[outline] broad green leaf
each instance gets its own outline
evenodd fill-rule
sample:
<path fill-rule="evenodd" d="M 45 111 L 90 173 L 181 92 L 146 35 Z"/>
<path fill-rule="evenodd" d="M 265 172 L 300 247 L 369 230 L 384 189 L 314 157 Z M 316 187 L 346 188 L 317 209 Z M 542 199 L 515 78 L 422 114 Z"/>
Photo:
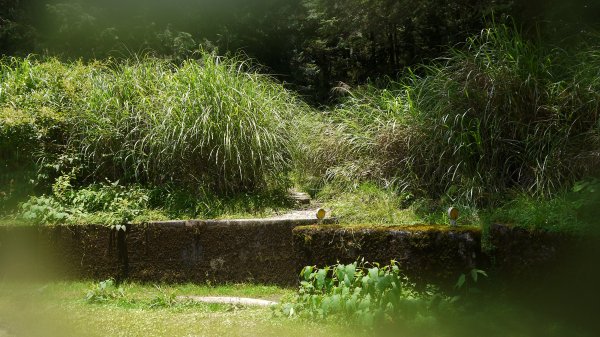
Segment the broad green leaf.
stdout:
<path fill-rule="evenodd" d="M 316 283 L 316 285 L 318 289 L 322 289 L 325 284 L 326 275 L 326 271 L 325 269 L 321 269 L 316 273 L 315 277 L 317 285 Z"/>
<path fill-rule="evenodd" d="M 363 276 L 361 281 L 364 289 L 368 290 L 369 286 L 370 277 L 368 275 L 364 275 L 366 276 Z"/>
<path fill-rule="evenodd" d="M 466 280 L 466 278 L 465 274 L 461 274 L 455 286 L 457 288 L 461 288 L 464 284 Z"/>
<path fill-rule="evenodd" d="M 359 305 L 359 309 L 363 310 L 367 310 L 369 307 L 370 309 L 371 301 L 370 295 L 368 295 L 361 299 Z"/>
<path fill-rule="evenodd" d="M 377 267 L 373 267 L 368 270 L 368 274 L 371 279 L 375 281 L 376 280 L 378 279 L 379 273 L 379 268 Z"/>
<path fill-rule="evenodd" d="M 354 280 L 356 269 L 356 262 L 351 264 L 346 265 L 345 269 L 345 273 L 347 277 L 348 277 L 350 282 L 353 282 Z"/>
<path fill-rule="evenodd" d="M 476 269 L 472 269 L 470 273 L 471 273 L 471 276 L 474 282 L 477 282 L 478 278 L 478 274 Z"/>
<path fill-rule="evenodd" d="M 304 280 L 308 281 L 310 279 L 310 275 L 311 275 L 314 268 L 313 266 L 308 266 L 304 267 L 302 272 Z"/>
<path fill-rule="evenodd" d="M 345 269 L 346 268 L 342 265 L 340 264 L 336 267 L 335 271 L 337 276 L 338 282 L 340 282 L 344 281 Z"/>

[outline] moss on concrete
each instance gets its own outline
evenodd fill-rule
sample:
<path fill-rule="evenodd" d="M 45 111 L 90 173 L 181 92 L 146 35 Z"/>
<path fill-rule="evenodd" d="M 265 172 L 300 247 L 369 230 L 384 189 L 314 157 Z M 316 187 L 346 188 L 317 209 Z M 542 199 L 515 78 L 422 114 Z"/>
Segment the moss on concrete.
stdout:
<path fill-rule="evenodd" d="M 484 253 L 481 249 L 481 230 L 476 227 L 424 226 L 372 226 L 312 225 L 300 226 L 293 221 L 171 221 L 132 225 L 128 225 L 126 232 L 115 230 L 103 225 L 33 226 L 0 226 L 0 276 L 31 277 L 61 279 L 128 279 L 151 282 L 197 282 L 201 283 L 252 282 L 291 285 L 297 283 L 297 273 L 305 265 L 330 265 L 338 262 L 349 263 L 361 258 L 371 262 L 387 263 L 391 260 L 398 261 L 407 276 L 419 283 L 436 283 L 442 286 L 452 286 L 459 275 L 473 268 L 485 269 L 496 278 L 520 281 L 542 280 L 556 270 L 590 255 L 589 250 L 597 253 L 598 248 L 588 250 L 576 257 L 571 252 L 586 242 L 591 248 L 598 247 L 595 241 L 563 233 L 526 229 L 520 227 L 497 225 L 489 227 L 489 238 L 493 249 Z"/>
<path fill-rule="evenodd" d="M 481 231 L 477 227 L 421 226 L 346 226 L 335 225 L 331 226 L 303 226 L 294 228 L 294 246 L 300 265 L 330 265 L 338 262 L 347 263 L 363 258 L 368 262 L 388 263 L 392 260 L 398 261 L 404 273 L 412 279 L 421 283 L 436 283 L 443 286 L 453 284 L 461 273 L 476 267 L 482 267 L 486 260 L 481 253 Z"/>

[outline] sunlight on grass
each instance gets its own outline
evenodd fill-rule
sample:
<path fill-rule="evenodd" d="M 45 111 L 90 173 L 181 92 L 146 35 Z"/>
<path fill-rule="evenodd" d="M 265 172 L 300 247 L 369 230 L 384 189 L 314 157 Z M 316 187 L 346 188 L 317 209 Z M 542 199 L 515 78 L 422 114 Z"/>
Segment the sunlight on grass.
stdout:
<path fill-rule="evenodd" d="M 271 308 L 244 307 L 228 305 L 188 303 L 179 303 L 164 307 L 151 307 L 147 306 L 155 297 L 167 294 L 190 295 L 233 296 L 274 299 L 278 300 L 283 296 L 290 296 L 294 290 L 262 285 L 228 285 L 215 287 L 189 284 L 156 286 L 128 283 L 123 285 L 124 298 L 97 304 L 87 303 L 85 299 L 86 292 L 96 284 L 91 282 L 60 282 L 43 285 L 21 285 L 0 283 L 0 335 L 39 336 L 308 336 L 342 336 L 341 328 L 333 324 L 318 324 L 304 321 L 273 317 Z"/>

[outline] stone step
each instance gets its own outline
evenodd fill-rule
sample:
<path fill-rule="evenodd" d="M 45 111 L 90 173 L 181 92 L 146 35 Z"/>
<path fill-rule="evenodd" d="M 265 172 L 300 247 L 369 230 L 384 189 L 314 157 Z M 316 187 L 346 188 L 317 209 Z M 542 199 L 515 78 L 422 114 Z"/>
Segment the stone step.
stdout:
<path fill-rule="evenodd" d="M 310 204 L 311 200 L 311 199 L 309 194 L 292 189 L 288 191 L 288 198 L 298 205 L 306 205 Z"/>

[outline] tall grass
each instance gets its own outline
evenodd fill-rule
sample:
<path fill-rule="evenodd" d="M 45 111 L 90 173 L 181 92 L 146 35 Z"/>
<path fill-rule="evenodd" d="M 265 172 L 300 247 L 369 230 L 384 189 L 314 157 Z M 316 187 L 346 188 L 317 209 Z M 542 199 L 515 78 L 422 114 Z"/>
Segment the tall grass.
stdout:
<path fill-rule="evenodd" d="M 330 181 L 352 182 L 358 179 L 373 179 L 406 191 L 431 197 L 447 196 L 454 200 L 477 204 L 488 203 L 507 191 L 516 189 L 535 196 L 547 196 L 571 186 L 577 180 L 594 173 L 599 167 L 600 133 L 598 75 L 600 68 L 597 46 L 586 46 L 580 51 L 573 52 L 545 46 L 538 42 L 524 40 L 517 30 L 505 25 L 497 25 L 468 40 L 462 48 L 451 50 L 447 58 L 405 74 L 398 82 L 391 82 L 387 89 L 359 88 L 343 103 L 328 113 L 318 116 L 325 131 L 316 128 L 327 140 L 313 147 L 308 160 L 315 176 L 323 174 Z M 329 157 L 321 166 L 311 159 Z"/>
<path fill-rule="evenodd" d="M 119 180 L 123 183 L 173 184 L 193 189 L 202 189 L 226 193 L 233 191 L 253 191 L 268 188 L 283 188 L 287 183 L 286 174 L 291 165 L 289 129 L 292 117 L 308 108 L 268 76 L 259 74 L 249 63 L 233 58 L 221 58 L 203 53 L 199 60 L 186 61 L 179 66 L 158 59 L 146 58 L 124 62 L 62 63 L 56 60 L 6 59 L 1 61 L 0 110 L 4 111 L 0 126 L 2 130 L 14 129 L 13 116 L 19 116 L 30 129 L 29 139 L 49 138 L 54 147 L 52 152 L 36 141 L 27 143 L 37 148 L 30 152 L 39 168 L 49 165 L 57 170 L 68 171 L 75 168 L 81 181 Z"/>
<path fill-rule="evenodd" d="M 588 78 L 582 78 L 580 72 L 572 67 L 581 67 L 577 59 L 582 56 L 554 48 L 548 48 L 522 39 L 518 33 L 506 26 L 497 26 L 470 40 L 465 51 L 455 51 L 447 63 L 429 69 L 429 77 L 412 79 L 418 98 L 418 109 L 423 111 L 420 115 L 427 130 L 412 161 L 427 178 L 420 181 L 429 190 L 454 190 L 457 196 L 471 200 L 488 199 L 508 188 L 518 188 L 534 195 L 546 196 L 571 186 L 574 182 L 598 167 L 588 160 L 600 146 L 594 138 L 598 130 L 598 106 L 585 101 L 591 98 L 595 102 L 599 97 L 598 92 L 588 86 Z M 586 63 L 584 72 L 599 71 L 595 64 Z M 434 158 L 435 166 L 428 163 Z"/>

